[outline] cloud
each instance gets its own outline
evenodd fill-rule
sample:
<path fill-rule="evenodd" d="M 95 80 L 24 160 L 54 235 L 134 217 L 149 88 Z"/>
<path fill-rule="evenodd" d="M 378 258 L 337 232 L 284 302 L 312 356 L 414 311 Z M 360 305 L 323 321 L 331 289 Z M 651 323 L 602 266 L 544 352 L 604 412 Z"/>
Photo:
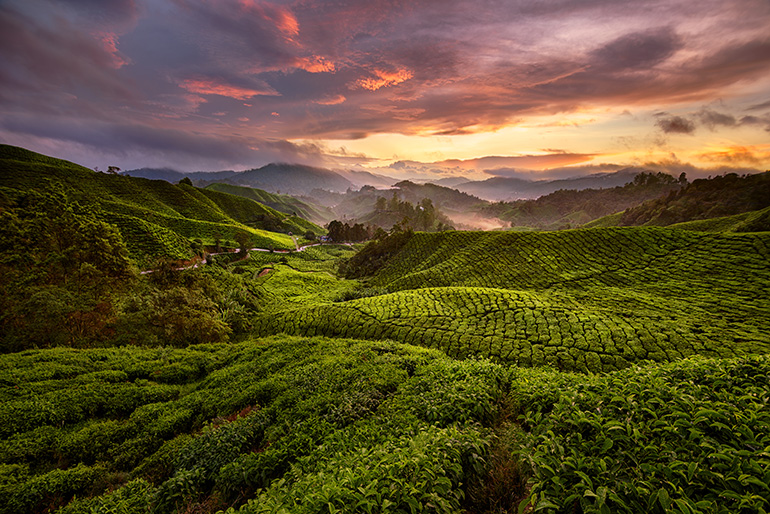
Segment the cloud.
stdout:
<path fill-rule="evenodd" d="M 313 102 L 322 105 L 338 105 L 346 101 L 346 96 L 339 94 L 341 95 L 335 95 L 316 100 Z"/>
<path fill-rule="evenodd" d="M 39 107 L 41 98 L 35 95 L 70 93 L 77 97 L 83 95 L 98 95 L 109 102 L 134 99 L 132 87 L 118 76 L 115 71 L 129 60 L 117 52 L 113 35 L 95 35 L 81 31 L 65 18 L 58 18 L 49 26 L 11 8 L 0 8 L 0 47 L 5 61 L 0 72 L 0 95 L 13 104 L 24 105 L 34 109 Z"/>
<path fill-rule="evenodd" d="M 753 165 L 760 165 L 763 161 L 767 162 L 770 158 L 770 151 L 754 146 L 732 146 L 720 151 L 703 152 L 700 156 L 701 159 L 709 161 L 731 164 L 739 164 L 743 163 Z"/>
<path fill-rule="evenodd" d="M 260 84 L 258 89 L 229 84 L 219 79 L 213 78 L 196 78 L 182 80 L 178 86 L 192 93 L 203 94 L 212 94 L 242 100 L 261 95 L 274 96 L 278 96 L 278 93 L 266 84 Z"/>
<path fill-rule="evenodd" d="M 602 72 L 615 73 L 639 70 L 647 70 L 663 62 L 684 46 L 680 37 L 669 27 L 662 27 L 644 31 L 626 34 L 596 49 L 589 54 L 589 72 Z"/>
<path fill-rule="evenodd" d="M 681 116 L 667 115 L 661 115 L 656 122 L 656 125 L 664 132 L 668 134 L 672 133 L 691 134 L 695 133 L 695 124 L 691 121 Z"/>
<path fill-rule="evenodd" d="M 375 91 L 384 87 L 396 85 L 411 79 L 415 74 L 408 69 L 399 69 L 392 71 L 374 69 L 366 76 L 355 81 L 350 88 L 361 88 L 371 91 Z"/>
<path fill-rule="evenodd" d="M 5 60 L 0 68 L 0 121 L 25 116 L 43 126 L 65 117 L 78 125 L 98 125 L 117 118 L 133 126 L 236 138 L 252 133 L 265 134 L 278 141 L 309 139 L 354 139 L 376 134 L 401 134 L 409 136 L 457 136 L 495 131 L 515 123 L 539 133 L 595 130 L 591 125 L 575 126 L 573 112 L 601 120 L 600 112 L 664 110 L 673 114 L 658 120 L 661 134 L 694 133 L 695 129 L 758 131 L 769 128 L 764 98 L 741 97 L 746 86 L 756 91 L 770 70 L 770 5 L 764 0 L 702 0 L 697 3 L 546 0 L 506 2 L 495 0 L 378 0 L 301 1 L 223 0 L 114 0 L 4 0 L 0 5 L 0 49 Z M 713 106 L 717 97 L 752 107 L 741 112 Z M 538 124 L 544 115 L 554 122 Z M 698 112 L 696 105 L 711 106 Z"/>
<path fill-rule="evenodd" d="M 689 179 L 699 178 L 730 173 L 745 174 L 752 174 L 761 171 L 753 166 L 737 166 L 735 161 L 727 161 L 727 164 L 723 164 L 711 167 L 700 167 L 688 162 L 681 161 L 675 156 L 670 157 L 672 158 L 653 161 L 640 162 L 639 166 L 650 170 L 664 172 L 678 177 L 684 171 Z M 715 162 L 720 162 L 719 159 L 710 159 Z"/>
<path fill-rule="evenodd" d="M 700 123 L 712 130 L 719 126 L 733 127 L 737 125 L 738 123 L 734 116 L 718 112 L 707 108 L 704 108 L 696 114 L 697 118 L 699 119 Z"/>

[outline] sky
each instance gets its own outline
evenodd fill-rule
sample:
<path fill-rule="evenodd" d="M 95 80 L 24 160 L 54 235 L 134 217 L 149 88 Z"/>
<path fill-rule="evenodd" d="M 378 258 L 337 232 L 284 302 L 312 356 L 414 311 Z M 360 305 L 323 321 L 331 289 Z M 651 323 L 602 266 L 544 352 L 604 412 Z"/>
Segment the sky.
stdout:
<path fill-rule="evenodd" d="M 501 176 L 562 177 L 636 166 L 696 176 L 770 169 L 770 7 L 768 0 L 305 0 L 287 1 L 229 0 L 0 0 L 0 142 L 20 146 L 92 167 L 168 167 L 183 171 L 247 169 L 277 161 L 380 172 L 396 177 Z"/>

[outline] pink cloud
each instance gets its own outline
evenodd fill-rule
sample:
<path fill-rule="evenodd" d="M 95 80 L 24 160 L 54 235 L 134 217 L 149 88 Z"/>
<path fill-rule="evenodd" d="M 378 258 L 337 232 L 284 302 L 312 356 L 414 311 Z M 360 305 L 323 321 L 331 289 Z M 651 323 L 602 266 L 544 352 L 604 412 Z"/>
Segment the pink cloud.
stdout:
<path fill-rule="evenodd" d="M 341 95 L 336 95 L 328 97 L 323 98 L 319 100 L 315 100 L 314 103 L 321 105 L 338 105 L 344 103 L 346 100 L 346 96 L 339 94 Z"/>
<path fill-rule="evenodd" d="M 279 96 L 279 93 L 266 85 L 261 90 L 229 84 L 215 79 L 197 78 L 199 79 L 187 79 L 182 81 L 179 86 L 192 93 L 203 94 L 212 94 L 242 100 L 261 95 L 272 96 Z"/>

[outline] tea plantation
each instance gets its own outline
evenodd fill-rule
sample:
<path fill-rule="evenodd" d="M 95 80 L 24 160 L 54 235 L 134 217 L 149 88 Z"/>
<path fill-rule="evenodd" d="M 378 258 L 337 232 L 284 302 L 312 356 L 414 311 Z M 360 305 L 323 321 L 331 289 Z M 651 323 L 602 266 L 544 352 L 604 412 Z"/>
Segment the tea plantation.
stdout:
<path fill-rule="evenodd" d="M 526 366 L 550 365 L 560 370 L 603 371 L 626 368 L 630 363 L 648 360 L 666 362 L 692 355 L 727 357 L 770 352 L 770 269 L 768 265 L 770 233 L 732 234 L 701 234 L 689 231 L 659 228 L 613 228 L 543 233 L 506 233 L 454 232 L 438 234 L 416 233 L 398 254 L 367 282 L 368 290 L 379 294 L 337 303 L 324 302 L 268 313 L 254 323 L 257 334 L 283 333 L 388 339 L 440 349 L 454 357 L 479 356 Z"/>
<path fill-rule="evenodd" d="M 0 514 L 33 513 L 84 514 L 324 513 L 351 512 L 384 513 L 770 513 L 770 235 L 766 210 L 668 227 L 610 227 L 554 232 L 395 232 L 367 245 L 321 245 L 297 250 L 289 235 L 254 228 L 265 221 L 310 231 L 313 225 L 224 192 L 103 174 L 17 148 L 0 145 L 0 286 Z M 228 244 L 245 236 L 263 251 L 215 256 L 196 268 L 172 262 L 216 243 Z"/>
<path fill-rule="evenodd" d="M 232 345 L 199 345 L 183 348 L 52 349 L 5 355 L 0 366 L 0 431 L 0 512 L 213 512 L 221 509 L 230 512 L 499 512 L 529 505 L 544 512 L 765 512 L 770 501 L 770 395 L 767 384 L 770 362 L 767 356 L 717 360 L 701 358 L 592 376 L 515 367 L 474 360 L 456 361 L 437 351 L 395 343 L 316 338 L 276 337 Z"/>

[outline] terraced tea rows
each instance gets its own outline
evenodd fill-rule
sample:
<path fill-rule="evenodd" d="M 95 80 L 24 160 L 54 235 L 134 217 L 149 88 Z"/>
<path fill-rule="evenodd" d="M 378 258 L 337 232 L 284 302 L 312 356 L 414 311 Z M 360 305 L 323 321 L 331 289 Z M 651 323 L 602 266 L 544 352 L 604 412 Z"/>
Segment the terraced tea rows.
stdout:
<path fill-rule="evenodd" d="M 601 371 L 627 367 L 630 363 L 646 360 L 666 362 L 691 355 L 730 356 L 770 352 L 770 271 L 767 266 L 770 234 L 710 235 L 667 229 L 648 228 L 642 229 L 601 229 L 558 233 L 512 234 L 469 233 L 417 234 L 367 285 L 393 293 L 336 303 L 323 303 L 291 309 L 278 308 L 254 321 L 257 334 L 281 333 L 389 339 L 435 348 L 454 356 L 480 355 L 529 366 L 547 364 L 566 370 Z"/>
<path fill-rule="evenodd" d="M 498 366 L 480 362 L 454 362 L 439 353 L 393 344 L 321 339 L 276 338 L 233 345 L 198 345 L 185 349 L 130 348 L 86 350 L 59 349 L 4 355 L 0 363 L 0 506 L 1 514 L 51 511 L 70 503 L 59 513 L 106 512 L 211 512 L 243 505 L 242 512 L 322 511 L 330 505 L 340 509 L 356 505 L 372 512 L 385 501 L 401 511 L 430 509 L 429 505 L 442 505 L 438 512 L 457 512 L 470 503 L 464 499 L 468 484 L 486 471 L 483 458 L 491 444 L 490 426 L 499 412 L 506 372 Z"/>

